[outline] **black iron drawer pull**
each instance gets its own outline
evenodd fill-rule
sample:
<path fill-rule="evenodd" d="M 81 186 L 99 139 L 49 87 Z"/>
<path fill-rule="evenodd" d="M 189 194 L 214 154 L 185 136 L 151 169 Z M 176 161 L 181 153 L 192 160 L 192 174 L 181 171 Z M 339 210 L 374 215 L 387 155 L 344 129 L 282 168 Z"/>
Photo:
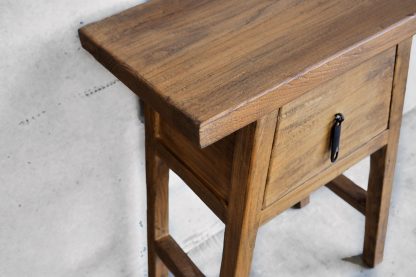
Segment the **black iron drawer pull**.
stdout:
<path fill-rule="evenodd" d="M 331 136 L 331 162 L 334 163 L 337 159 L 339 154 L 341 131 L 341 127 L 343 120 L 344 122 L 344 118 L 343 114 L 339 113 L 335 115 L 334 127 L 333 125 Z"/>

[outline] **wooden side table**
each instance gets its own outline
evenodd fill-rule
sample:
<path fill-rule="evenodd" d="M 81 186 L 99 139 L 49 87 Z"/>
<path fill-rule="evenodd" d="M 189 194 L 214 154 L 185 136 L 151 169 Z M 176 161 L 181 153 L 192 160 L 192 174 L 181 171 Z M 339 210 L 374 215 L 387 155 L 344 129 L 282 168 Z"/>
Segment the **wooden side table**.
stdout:
<path fill-rule="evenodd" d="M 363 257 L 366 264 L 372 267 L 382 260 L 409 60 L 412 35 L 416 33 L 416 0 L 364 0 L 299 1 L 291 0 L 270 1 L 262 0 L 245 1 L 153 0 L 82 28 L 79 33 L 83 47 L 144 101 L 146 124 L 146 162 L 148 225 L 149 276 L 166 276 L 168 269 L 177 276 L 203 276 L 201 272 L 171 237 L 168 230 L 168 169 L 174 170 L 226 225 L 221 276 L 248 276 L 258 227 L 293 205 L 304 206 L 310 193 L 325 185 L 363 214 L 366 218 Z M 367 191 L 359 187 L 341 173 L 369 154 L 372 160 Z"/>

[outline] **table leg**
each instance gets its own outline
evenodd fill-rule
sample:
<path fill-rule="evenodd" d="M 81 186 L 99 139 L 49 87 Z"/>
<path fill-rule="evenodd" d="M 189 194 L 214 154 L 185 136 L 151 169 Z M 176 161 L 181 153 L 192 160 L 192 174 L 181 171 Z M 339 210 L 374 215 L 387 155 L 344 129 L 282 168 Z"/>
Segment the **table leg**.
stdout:
<path fill-rule="evenodd" d="M 224 247 L 220 277 L 242 277 L 249 276 L 258 227 L 259 227 L 259 214 L 262 208 L 265 187 L 272 146 L 274 137 L 277 119 L 277 113 L 273 113 L 242 129 L 237 133 L 232 171 L 231 190 L 228 208 L 225 234 L 224 241 Z"/>
<path fill-rule="evenodd" d="M 162 277 L 168 275 L 168 269 L 156 254 L 155 245 L 156 240 L 168 235 L 168 178 L 169 169 L 165 163 L 156 155 L 154 141 L 158 124 L 158 115 L 146 107 L 145 113 L 146 135 L 146 171 L 147 193 L 147 226 L 148 248 L 148 276 L 153 277 L 153 276 Z"/>
<path fill-rule="evenodd" d="M 403 106 L 409 63 L 410 52 L 412 41 L 413 40 L 409 39 L 397 45 L 396 62 L 393 85 L 389 125 L 389 135 L 388 144 L 384 147 L 371 155 L 369 181 L 367 193 L 365 233 L 363 255 L 363 260 L 368 266 L 373 267 L 382 261 L 386 234 L 392 187 L 399 137 L 402 115 Z"/>

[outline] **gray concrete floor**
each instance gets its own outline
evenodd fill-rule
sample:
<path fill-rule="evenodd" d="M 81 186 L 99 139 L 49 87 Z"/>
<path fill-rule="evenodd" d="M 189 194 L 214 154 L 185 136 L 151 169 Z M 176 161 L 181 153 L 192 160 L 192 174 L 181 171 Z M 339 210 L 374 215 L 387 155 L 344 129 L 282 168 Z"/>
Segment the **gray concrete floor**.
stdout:
<path fill-rule="evenodd" d="M 321 188 L 312 195 L 310 205 L 301 210 L 290 209 L 260 228 L 257 239 L 251 276 L 399 276 L 416 276 L 416 148 L 415 144 L 416 134 L 416 108 L 404 117 L 399 149 L 398 161 L 396 170 L 386 245 L 384 262 L 374 269 L 369 269 L 362 265 L 360 255 L 362 251 L 364 223 L 364 217 L 326 188 Z M 218 276 L 223 240 L 223 230 L 190 251 L 190 256 L 207 276 Z M 366 185 L 368 174 L 369 160 L 365 159 L 345 173 L 357 183 Z"/>

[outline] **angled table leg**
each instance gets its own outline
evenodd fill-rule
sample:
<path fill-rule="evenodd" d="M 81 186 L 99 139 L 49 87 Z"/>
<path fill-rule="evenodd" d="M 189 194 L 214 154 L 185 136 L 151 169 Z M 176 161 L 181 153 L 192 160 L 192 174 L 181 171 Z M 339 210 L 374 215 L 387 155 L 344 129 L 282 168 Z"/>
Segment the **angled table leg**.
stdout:
<path fill-rule="evenodd" d="M 371 156 L 369 181 L 367 195 L 365 234 L 363 256 L 363 260 L 368 266 L 373 267 L 382 261 L 386 234 L 392 187 L 399 137 L 406 83 L 409 65 L 410 50 L 412 41 L 408 39 L 397 46 L 396 63 L 390 115 L 388 144 Z"/>
<path fill-rule="evenodd" d="M 145 106 L 146 152 L 146 171 L 147 193 L 147 225 L 148 247 L 148 272 L 150 277 L 156 276 L 160 277 L 168 275 L 168 269 L 156 254 L 155 242 L 162 237 L 168 235 L 168 177 L 169 170 L 167 166 L 156 154 L 154 142 L 158 130 L 158 115 L 149 108 Z"/>
<path fill-rule="evenodd" d="M 231 277 L 236 276 L 240 277 L 249 276 L 251 266 L 251 262 L 259 223 L 259 213 L 262 207 L 264 191 L 277 118 L 277 113 L 273 113 L 245 127 L 238 132 L 235 146 L 233 167 L 231 185 L 231 193 L 229 202 L 224 241 L 224 248 L 220 276 L 225 277 Z"/>

